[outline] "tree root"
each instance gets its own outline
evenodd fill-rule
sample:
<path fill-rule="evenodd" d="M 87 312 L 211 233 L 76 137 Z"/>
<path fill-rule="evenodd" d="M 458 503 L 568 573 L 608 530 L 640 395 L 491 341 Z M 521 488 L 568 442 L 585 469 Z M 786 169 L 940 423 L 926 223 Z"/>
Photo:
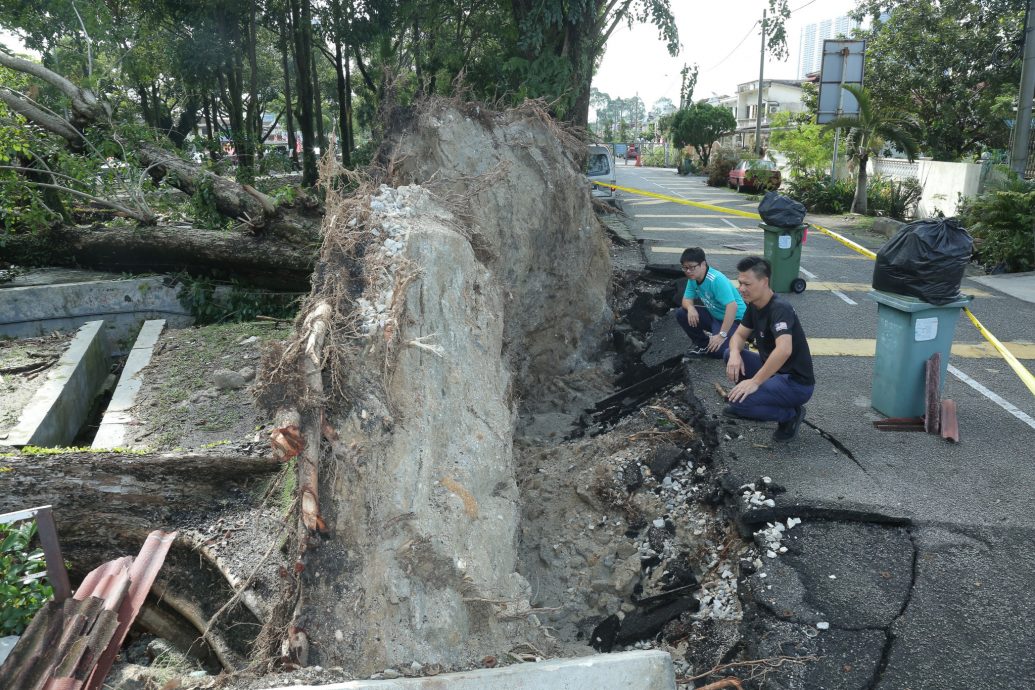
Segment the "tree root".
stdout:
<path fill-rule="evenodd" d="M 268 616 L 265 605 L 252 590 L 248 588 L 250 581 L 246 581 L 234 573 L 224 561 L 205 542 L 199 535 L 187 532 L 181 532 L 177 539 L 181 545 L 199 554 L 213 569 L 220 573 L 234 591 L 236 596 L 260 623 L 264 623 Z"/>
<path fill-rule="evenodd" d="M 155 582 L 151 589 L 161 601 L 186 619 L 200 634 L 200 638 L 207 643 L 223 668 L 229 672 L 236 672 L 244 667 L 243 661 L 231 648 L 222 635 L 207 628 L 205 614 L 195 602 L 170 591 L 163 583 Z"/>

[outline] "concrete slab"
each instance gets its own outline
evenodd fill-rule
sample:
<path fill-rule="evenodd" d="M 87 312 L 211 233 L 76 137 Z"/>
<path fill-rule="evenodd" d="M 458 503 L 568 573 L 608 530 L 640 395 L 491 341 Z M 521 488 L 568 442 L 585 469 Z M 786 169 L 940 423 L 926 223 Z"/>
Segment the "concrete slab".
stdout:
<path fill-rule="evenodd" d="M 87 418 L 91 404 L 108 376 L 110 365 L 110 352 L 102 331 L 103 321 L 91 321 L 81 327 L 64 354 L 55 366 L 45 382 L 22 412 L 21 418 L 4 443 L 10 446 L 65 446 L 71 443 Z"/>
<path fill-rule="evenodd" d="M 186 327 L 194 320 L 178 299 L 179 287 L 170 285 L 161 277 L 140 278 L 33 285 L 0 289 L 0 334 L 15 337 L 30 337 L 57 331 L 72 331 L 89 321 L 103 319 L 105 332 L 114 352 L 128 351 L 131 336 L 144 320 L 162 318 L 167 320 L 169 327 Z"/>
<path fill-rule="evenodd" d="M 1035 271 L 1031 272 L 980 276 L 972 276 L 971 280 L 995 289 L 1006 294 L 1029 303 L 1035 303 Z"/>
<path fill-rule="evenodd" d="M 525 663 L 498 668 L 446 674 L 430 677 L 383 680 L 362 680 L 316 686 L 291 686 L 282 690 L 387 690 L 483 690 L 488 687 L 497 690 L 617 690 L 666 690 L 675 688 L 675 676 L 670 654 L 655 650 L 648 650 L 588 656 L 571 659 L 557 659 L 535 663 Z"/>
<path fill-rule="evenodd" d="M 141 372 L 150 363 L 154 348 L 165 325 L 165 320 L 149 320 L 144 323 L 123 368 L 121 375 L 111 400 L 105 411 L 91 447 L 95 449 L 108 449 L 125 447 L 127 425 L 135 423 L 131 410 L 136 400 L 136 396 L 142 384 Z"/>

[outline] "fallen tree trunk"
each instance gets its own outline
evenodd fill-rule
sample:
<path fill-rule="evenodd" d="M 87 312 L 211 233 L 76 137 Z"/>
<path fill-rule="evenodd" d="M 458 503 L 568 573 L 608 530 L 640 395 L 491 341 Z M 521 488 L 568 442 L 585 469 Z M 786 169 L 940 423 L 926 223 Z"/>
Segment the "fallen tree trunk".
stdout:
<path fill-rule="evenodd" d="M 36 233 L 21 233 L 8 235 L 3 251 L 4 259 L 17 263 L 31 264 L 43 247 L 47 252 L 47 262 L 52 265 L 66 265 L 118 272 L 145 271 L 171 273 L 182 271 L 192 274 L 230 273 L 255 284 L 270 288 L 304 292 L 309 289 L 309 281 L 316 255 L 316 237 L 312 236 L 292 242 L 260 236 L 237 233 L 162 226 L 143 228 L 104 228 L 62 226 Z"/>
<path fill-rule="evenodd" d="M 300 229 L 314 231 L 320 219 L 308 219 L 294 208 L 279 208 L 273 199 L 251 187 L 217 175 L 181 158 L 173 153 L 153 144 L 145 142 L 136 151 L 136 155 L 155 183 L 163 181 L 191 196 L 200 190 L 205 189 L 214 206 L 222 215 L 244 222 L 267 233 L 290 238 L 297 236 Z"/>
<path fill-rule="evenodd" d="M 193 455 L 137 455 L 117 453 L 69 453 L 48 455 L 29 455 L 0 458 L 0 513 L 51 504 L 64 553 L 76 553 L 77 566 L 106 560 L 133 552 L 151 531 L 157 529 L 177 529 L 188 526 L 200 515 L 221 510 L 232 504 L 252 502 L 249 491 L 256 483 L 267 479 L 283 465 L 269 458 Z"/>

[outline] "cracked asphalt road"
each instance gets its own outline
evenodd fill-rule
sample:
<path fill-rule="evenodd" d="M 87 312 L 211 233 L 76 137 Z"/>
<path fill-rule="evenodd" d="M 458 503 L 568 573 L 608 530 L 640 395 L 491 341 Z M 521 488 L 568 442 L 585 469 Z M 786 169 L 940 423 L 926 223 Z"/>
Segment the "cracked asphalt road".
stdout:
<path fill-rule="evenodd" d="M 779 448 L 770 439 L 772 425 L 726 421 L 726 486 L 731 490 L 766 475 L 786 489 L 769 509 L 739 505 L 738 520 L 745 534 L 792 515 L 805 521 L 784 534 L 786 552 L 741 580 L 748 657 L 811 657 L 806 663 L 787 663 L 766 677 L 766 688 L 921 690 L 1035 687 L 1035 512 L 1031 495 L 1035 482 L 1035 428 L 951 375 L 944 383 L 943 397 L 957 401 L 962 441 L 958 446 L 922 433 L 881 433 L 870 422 L 882 417 L 870 407 L 871 356 L 816 356 L 817 387 L 806 418 L 852 452 L 852 460 L 814 429 L 803 427 L 799 439 Z M 731 275 L 739 256 L 761 251 L 761 234 L 754 221 L 655 200 L 642 201 L 624 194 L 627 227 L 641 242 L 648 262 L 675 265 L 682 247 L 703 246 L 712 265 Z M 877 306 L 859 291 L 812 290 L 789 296 L 810 338 L 875 338 Z M 707 188 L 701 178 L 680 178 L 670 171 L 618 167 L 618 184 L 750 211 L 758 202 L 728 190 Z M 811 233 L 801 264 L 819 281 L 868 286 L 873 265 L 828 238 Z M 1032 341 L 1035 306 L 985 288 L 991 296 L 975 300 L 974 313 L 1003 341 Z M 949 363 L 1008 401 L 1029 418 L 1035 417 L 1035 400 L 1000 359 L 953 357 Z M 657 322 L 644 359 L 660 361 L 685 349 L 686 339 L 671 318 Z M 697 389 L 717 414 L 723 404 L 711 383 L 726 385 L 721 361 L 695 360 L 703 384 Z M 955 342 L 979 342 L 981 337 L 964 318 L 956 327 Z M 875 248 L 880 241 L 855 238 Z"/>

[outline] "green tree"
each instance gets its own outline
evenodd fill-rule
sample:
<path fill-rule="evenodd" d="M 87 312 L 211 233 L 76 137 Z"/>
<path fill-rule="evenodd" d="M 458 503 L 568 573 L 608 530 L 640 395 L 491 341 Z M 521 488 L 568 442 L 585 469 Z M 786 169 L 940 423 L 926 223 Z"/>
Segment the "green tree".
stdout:
<path fill-rule="evenodd" d="M 1024 16 L 1027 2 L 1018 0 L 862 0 L 855 15 L 872 20 L 871 29 L 863 34 L 867 41 L 865 82 L 874 99 L 887 107 L 913 115 L 918 125 L 917 140 L 921 150 L 937 160 L 955 160 L 992 148 L 1006 148 L 1009 140 L 1008 120 L 1013 117 L 1011 107 L 1019 81 Z M 881 22 L 881 14 L 890 10 L 890 16 Z"/>
<path fill-rule="evenodd" d="M 530 95 L 552 94 L 556 102 L 555 108 L 562 119 L 579 126 L 586 126 L 590 104 L 592 76 L 609 38 L 618 25 L 636 22 L 653 24 L 671 55 L 676 55 L 679 47 L 678 33 L 668 0 L 511 0 L 511 10 L 518 37 L 516 55 L 507 62 L 509 76 L 533 90 Z M 529 85 L 528 78 L 534 78 L 538 83 Z"/>
<path fill-rule="evenodd" d="M 815 117 L 809 118 L 804 122 L 796 118 L 796 114 L 783 111 L 774 114 L 771 125 L 770 148 L 787 156 L 793 175 L 821 174 L 830 165 L 833 152 L 833 132 L 815 123 Z"/>
<path fill-rule="evenodd" d="M 672 120 L 671 129 L 673 142 L 677 147 L 692 146 L 702 161 L 702 165 L 707 166 L 714 143 L 721 137 L 736 131 L 736 119 L 728 109 L 706 103 L 698 103 L 676 112 Z"/>
<path fill-rule="evenodd" d="M 867 210 L 867 164 L 870 157 L 878 154 L 890 144 L 895 144 L 905 153 L 911 162 L 918 154 L 917 143 L 907 129 L 912 125 L 902 114 L 885 112 L 874 103 L 868 90 L 857 85 L 845 85 L 842 87 L 857 99 L 859 107 L 859 114 L 836 118 L 824 126 L 829 131 L 839 128 L 847 130 L 849 134 L 849 144 L 852 155 L 858 166 L 856 191 L 852 209 L 855 213 L 865 214 Z"/>

